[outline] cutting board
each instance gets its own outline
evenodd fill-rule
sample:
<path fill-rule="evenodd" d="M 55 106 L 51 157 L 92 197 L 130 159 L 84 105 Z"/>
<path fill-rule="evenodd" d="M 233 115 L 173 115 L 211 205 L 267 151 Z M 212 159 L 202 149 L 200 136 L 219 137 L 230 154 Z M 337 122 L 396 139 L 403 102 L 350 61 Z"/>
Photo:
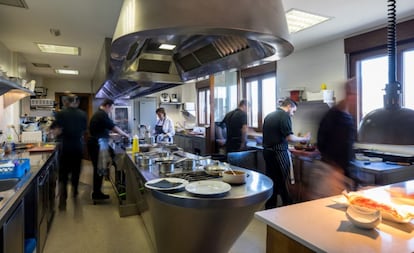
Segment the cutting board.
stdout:
<path fill-rule="evenodd" d="M 37 146 L 39 147 L 34 147 L 27 150 L 27 151 L 32 152 L 51 152 L 55 150 L 55 146 Z"/>

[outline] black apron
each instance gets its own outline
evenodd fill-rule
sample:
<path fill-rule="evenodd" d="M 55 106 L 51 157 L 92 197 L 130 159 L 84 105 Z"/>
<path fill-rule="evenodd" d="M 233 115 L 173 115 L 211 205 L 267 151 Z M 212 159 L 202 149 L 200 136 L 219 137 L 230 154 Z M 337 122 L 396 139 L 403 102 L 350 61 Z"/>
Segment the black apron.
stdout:
<path fill-rule="evenodd" d="M 159 120 L 155 127 L 155 133 L 156 135 L 163 134 L 164 134 L 163 127 L 165 120 L 165 119 L 163 120 L 161 125 L 159 125 L 157 124 L 161 121 Z"/>

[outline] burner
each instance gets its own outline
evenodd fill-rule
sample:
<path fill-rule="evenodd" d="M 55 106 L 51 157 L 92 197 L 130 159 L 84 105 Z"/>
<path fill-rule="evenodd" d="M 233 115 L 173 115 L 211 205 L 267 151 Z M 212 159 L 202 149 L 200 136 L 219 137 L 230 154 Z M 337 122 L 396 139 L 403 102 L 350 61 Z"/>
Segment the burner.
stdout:
<path fill-rule="evenodd" d="M 190 172 L 171 173 L 165 175 L 168 177 L 174 177 L 184 179 L 190 182 L 195 181 L 205 180 L 209 179 L 218 178 L 221 176 L 216 176 L 207 174 L 205 171 L 188 171 Z"/>

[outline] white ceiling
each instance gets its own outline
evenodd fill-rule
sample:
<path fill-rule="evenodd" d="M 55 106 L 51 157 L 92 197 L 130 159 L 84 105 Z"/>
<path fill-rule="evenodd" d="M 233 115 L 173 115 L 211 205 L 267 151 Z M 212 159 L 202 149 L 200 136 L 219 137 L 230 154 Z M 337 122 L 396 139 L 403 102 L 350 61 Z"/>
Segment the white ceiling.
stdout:
<path fill-rule="evenodd" d="M 123 0 L 26 0 L 28 9 L 0 5 L 0 40 L 9 50 L 21 53 L 28 62 L 28 72 L 45 77 L 61 77 L 65 78 L 69 76 L 58 76 L 49 68 L 36 68 L 30 63 L 48 63 L 54 68 L 61 68 L 66 67 L 80 70 L 80 76 L 74 78 L 91 79 L 96 66 L 100 51 L 105 37 L 112 38 Z M 322 42 L 345 37 L 386 25 L 387 19 L 387 0 L 282 0 L 286 10 L 294 8 L 331 17 L 332 19 L 317 26 L 292 35 L 291 41 L 297 51 L 302 49 L 316 45 Z M 40 52 L 34 42 L 52 43 L 53 44 L 79 46 L 81 50 L 81 56 L 69 56 L 46 54 Z M 405 20 L 414 18 L 414 5 L 412 0 L 397 0 L 397 20 Z M 58 37 L 52 36 L 50 28 L 60 29 L 61 33 Z"/>

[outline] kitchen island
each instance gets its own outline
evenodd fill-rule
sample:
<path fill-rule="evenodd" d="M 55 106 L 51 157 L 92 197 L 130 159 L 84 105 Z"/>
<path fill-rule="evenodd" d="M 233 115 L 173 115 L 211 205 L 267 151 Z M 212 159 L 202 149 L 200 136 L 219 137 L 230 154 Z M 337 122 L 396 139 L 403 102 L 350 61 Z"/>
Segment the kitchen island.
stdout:
<path fill-rule="evenodd" d="M 258 212 L 254 215 L 257 219 L 267 224 L 267 235 L 266 252 L 336 252 L 414 252 L 414 225 L 412 221 L 408 223 L 403 224 L 385 220 L 376 228 L 372 230 L 368 230 L 357 228 L 347 219 L 345 214 L 346 208 L 346 202 L 343 201 L 343 196 L 330 197 L 283 207 Z M 383 201 L 392 200 L 388 189 L 391 187 L 404 187 L 409 193 L 414 190 L 414 181 L 408 181 L 402 183 L 374 188 L 362 192 L 363 194 Z"/>
<path fill-rule="evenodd" d="M 245 184 L 239 185 L 232 185 L 230 190 L 226 195 L 201 197 L 192 195 L 183 189 L 177 192 L 154 190 L 142 187 L 145 182 L 158 178 L 169 177 L 176 177 L 183 170 L 177 169 L 168 175 L 160 173 L 157 166 L 141 167 L 136 164 L 132 154 L 128 152 L 122 155 L 122 167 L 126 168 L 126 174 L 139 180 L 129 183 L 141 189 L 134 192 L 127 189 L 126 195 L 129 205 L 135 205 L 135 209 L 141 216 L 148 232 L 158 252 L 208 252 L 223 253 L 228 251 L 253 218 L 255 212 L 262 209 L 266 200 L 271 196 L 273 184 L 271 179 L 260 173 L 249 170 L 245 170 L 249 175 Z M 189 153 L 185 153 L 190 159 L 199 157 Z M 213 177 L 208 180 L 221 181 L 221 177 Z M 232 167 L 242 170 L 242 168 Z"/>

